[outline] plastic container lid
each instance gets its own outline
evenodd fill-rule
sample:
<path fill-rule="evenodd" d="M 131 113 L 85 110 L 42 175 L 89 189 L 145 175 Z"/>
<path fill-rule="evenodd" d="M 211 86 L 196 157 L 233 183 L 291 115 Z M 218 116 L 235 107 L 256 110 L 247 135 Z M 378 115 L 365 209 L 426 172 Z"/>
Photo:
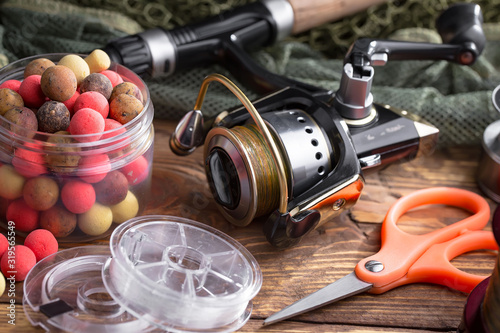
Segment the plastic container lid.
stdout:
<path fill-rule="evenodd" d="M 262 283 L 262 275 L 258 264 L 253 256 L 239 243 L 227 235 L 211 227 L 191 220 L 169 216 L 143 216 L 129 220 L 115 229 L 110 240 L 110 248 L 103 246 L 92 246 L 78 247 L 60 251 L 40 261 L 29 273 L 24 284 L 24 307 L 27 317 L 33 325 L 39 325 L 48 331 L 55 328 L 71 332 L 148 332 L 159 328 L 171 332 L 232 332 L 244 325 L 251 315 L 252 299 L 260 290 Z"/>

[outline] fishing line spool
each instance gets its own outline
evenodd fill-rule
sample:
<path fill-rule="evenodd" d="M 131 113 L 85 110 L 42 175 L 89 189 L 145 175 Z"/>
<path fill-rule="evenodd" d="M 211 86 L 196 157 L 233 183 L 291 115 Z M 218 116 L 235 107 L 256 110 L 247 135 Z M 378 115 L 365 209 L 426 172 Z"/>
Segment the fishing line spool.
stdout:
<path fill-rule="evenodd" d="M 286 110 L 261 115 L 272 133 L 272 138 L 278 142 L 279 153 L 283 158 L 286 176 L 284 181 L 291 185 L 289 192 L 280 193 L 280 179 L 270 151 L 261 133 L 255 124 L 249 123 L 228 129 L 219 127 L 212 129 L 207 136 L 205 150 L 206 171 L 213 194 L 226 218 L 234 224 L 242 226 L 248 225 L 254 218 L 268 214 L 278 206 L 280 196 L 296 196 L 311 187 L 324 177 L 331 169 L 329 145 L 318 125 L 306 114 L 298 110 Z"/>
<path fill-rule="evenodd" d="M 62 250 L 38 262 L 28 275 L 24 283 L 23 305 L 27 317 L 33 325 L 40 326 L 47 331 L 59 331 L 80 333 L 107 332 L 150 332 L 159 330 L 180 333 L 207 332 L 234 332 L 244 325 L 250 317 L 253 305 L 252 300 L 259 291 L 262 284 L 262 273 L 256 260 L 245 247 L 229 236 L 209 226 L 195 221 L 172 216 L 150 215 L 133 218 L 119 225 L 111 235 L 109 247 L 95 245 Z"/>

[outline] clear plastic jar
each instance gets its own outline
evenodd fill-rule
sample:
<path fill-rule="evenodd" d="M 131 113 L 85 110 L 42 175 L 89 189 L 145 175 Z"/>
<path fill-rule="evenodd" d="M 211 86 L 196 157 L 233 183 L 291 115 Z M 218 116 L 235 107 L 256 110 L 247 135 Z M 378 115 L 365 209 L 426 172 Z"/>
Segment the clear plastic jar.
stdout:
<path fill-rule="evenodd" d="M 109 69 L 116 72 L 126 81 L 134 83 L 142 92 L 145 107 L 140 114 L 127 123 L 115 129 L 103 132 L 101 138 L 94 142 L 84 139 L 95 134 L 77 135 L 65 134 L 61 135 L 29 130 L 15 124 L 0 115 L 0 223 L 5 228 L 15 226 L 16 235 L 25 236 L 32 230 L 38 228 L 48 229 L 61 241 L 82 241 L 103 238 L 111 234 L 112 230 L 119 224 L 142 213 L 146 205 L 150 191 L 153 153 L 154 131 L 152 123 L 154 111 L 147 86 L 135 73 L 120 65 L 112 63 Z M 23 80 L 24 67 L 36 58 L 47 58 L 55 63 L 66 54 L 43 54 L 37 56 L 25 58 L 12 63 L 0 69 L 0 84 L 8 80 Z M 27 205 L 28 198 L 35 193 L 41 205 Z M 47 209 L 45 198 L 57 196 L 57 202 Z"/>

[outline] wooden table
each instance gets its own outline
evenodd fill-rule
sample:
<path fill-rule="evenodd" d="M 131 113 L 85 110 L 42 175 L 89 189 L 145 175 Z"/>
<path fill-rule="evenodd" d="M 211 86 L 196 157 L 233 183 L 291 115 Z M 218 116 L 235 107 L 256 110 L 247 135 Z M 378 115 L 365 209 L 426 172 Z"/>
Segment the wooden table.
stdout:
<path fill-rule="evenodd" d="M 273 313 L 351 272 L 359 260 L 378 251 L 380 244 L 380 226 L 386 212 L 395 200 L 418 189 L 440 186 L 457 187 L 480 193 L 474 180 L 480 154 L 480 147 L 455 147 L 438 150 L 431 155 L 409 162 L 396 163 L 365 175 L 366 186 L 360 199 L 356 206 L 333 221 L 329 221 L 306 237 L 298 246 L 280 252 L 268 244 L 262 232 L 262 222 L 255 222 L 244 228 L 236 227 L 226 222 L 217 211 L 205 180 L 201 148 L 188 157 L 178 157 L 171 152 L 168 146 L 168 140 L 175 123 L 156 120 L 153 198 L 145 214 L 162 214 L 179 216 L 199 221 L 215 227 L 235 238 L 253 254 L 259 263 L 263 274 L 262 289 L 253 301 L 254 305 L 251 318 L 239 332 L 455 332 L 460 320 L 467 295 L 441 286 L 424 284 L 417 284 L 400 287 L 381 295 L 362 294 L 274 325 L 261 327 L 262 320 Z M 412 211 L 402 217 L 400 224 L 405 231 L 421 233 L 455 222 L 470 214 L 460 209 L 449 207 L 428 207 Z M 7 324 L 7 304 L 10 300 L 5 293 L 0 299 L 0 332 L 44 332 L 39 328 L 31 327 L 22 310 L 22 283 L 16 283 L 16 327 Z M 456 267 L 472 273 L 490 275 L 494 266 L 496 254 L 474 251 L 452 261 Z M 62 244 L 62 248 L 82 244 Z M 92 242 L 98 244 L 107 244 L 106 240 Z M 495 203 L 488 199 L 493 212 Z"/>

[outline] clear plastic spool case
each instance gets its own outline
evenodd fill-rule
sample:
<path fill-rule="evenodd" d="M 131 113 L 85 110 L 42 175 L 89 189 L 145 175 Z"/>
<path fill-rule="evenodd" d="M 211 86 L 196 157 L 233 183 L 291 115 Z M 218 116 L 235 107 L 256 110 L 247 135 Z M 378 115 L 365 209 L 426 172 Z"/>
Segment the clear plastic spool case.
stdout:
<path fill-rule="evenodd" d="M 101 137 L 96 140 L 85 139 L 96 134 L 69 135 L 28 130 L 0 116 L 0 183 L 4 185 L 0 190 L 0 226 L 5 227 L 10 218 L 8 213 L 10 204 L 23 200 L 24 185 L 31 179 L 42 177 L 55 181 L 59 188 L 59 198 L 55 205 L 46 210 L 30 209 L 30 215 L 39 220 L 34 228 L 44 228 L 50 230 L 62 242 L 87 241 L 109 237 L 114 228 L 125 221 L 141 214 L 146 206 L 151 188 L 151 184 L 154 135 L 153 121 L 154 109 L 147 86 L 139 76 L 127 68 L 112 62 L 109 70 L 116 72 L 124 81 L 134 83 L 141 91 L 144 108 L 140 114 L 124 125 L 102 133 Z M 96 195 L 95 206 L 92 212 L 68 212 L 61 201 L 62 186 L 71 181 L 86 182 L 92 185 Z M 34 59 L 47 58 L 56 64 L 65 54 L 42 54 L 18 60 L 0 69 L 0 83 L 10 80 L 23 80 L 25 67 Z M 100 182 L 101 176 L 120 173 L 126 176 L 128 181 L 125 199 L 115 200 L 110 193 L 116 193 L 117 183 L 105 180 Z M 48 222 L 42 217 L 51 210 L 57 211 L 62 218 L 56 222 Z M 25 237 L 33 228 L 28 229 L 15 222 L 17 235 Z M 93 214 L 97 210 L 102 214 Z M 100 219 L 95 217 L 106 216 Z"/>
<path fill-rule="evenodd" d="M 128 221 L 115 229 L 110 240 L 110 247 L 100 246 L 77 247 L 61 251 L 39 262 L 29 273 L 24 284 L 24 309 L 31 323 L 42 327 L 48 331 L 58 329 L 69 332 L 145 332 L 154 331 L 181 332 L 233 332 L 245 324 L 250 317 L 253 297 L 259 292 L 262 284 L 262 275 L 257 261 L 240 243 L 216 229 L 195 221 L 171 216 L 143 216 Z"/>

